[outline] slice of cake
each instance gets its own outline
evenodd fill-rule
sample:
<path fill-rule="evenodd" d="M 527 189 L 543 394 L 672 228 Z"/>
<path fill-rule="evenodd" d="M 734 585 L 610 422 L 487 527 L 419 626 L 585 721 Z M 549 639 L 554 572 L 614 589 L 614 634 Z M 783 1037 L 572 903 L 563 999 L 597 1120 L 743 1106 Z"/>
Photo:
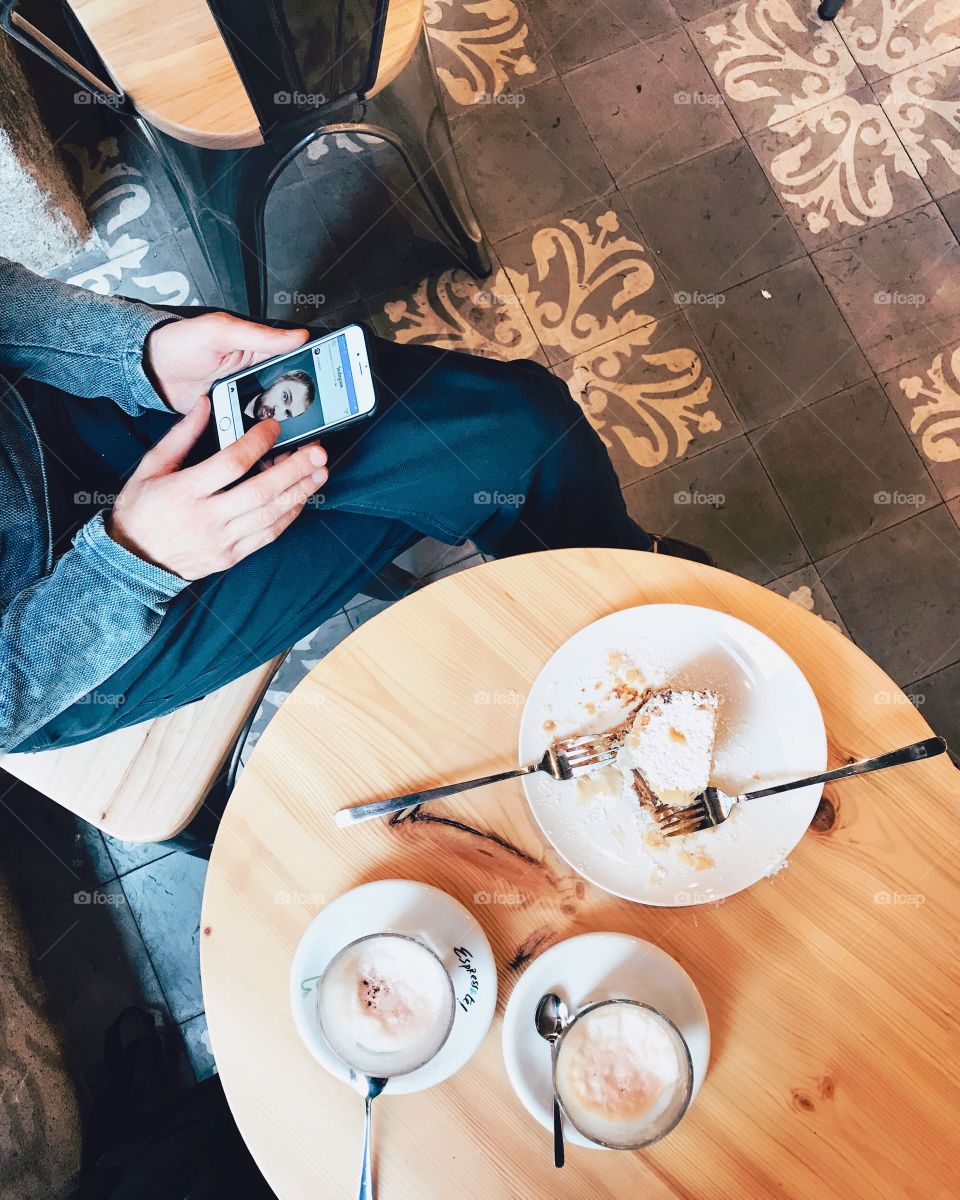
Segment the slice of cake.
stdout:
<path fill-rule="evenodd" d="M 641 705 L 620 749 L 618 761 L 622 770 L 631 772 L 633 784 L 640 802 L 653 807 L 680 807 L 689 803 L 708 786 L 712 768 L 718 704 L 717 692 L 707 690 L 693 691 L 662 689 L 650 693 Z"/>

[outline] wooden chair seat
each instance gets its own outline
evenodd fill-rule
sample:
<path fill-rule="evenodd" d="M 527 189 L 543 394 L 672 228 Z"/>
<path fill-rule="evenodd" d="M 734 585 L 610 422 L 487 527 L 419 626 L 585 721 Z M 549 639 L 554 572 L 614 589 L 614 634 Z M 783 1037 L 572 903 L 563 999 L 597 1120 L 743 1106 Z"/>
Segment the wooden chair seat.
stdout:
<path fill-rule="evenodd" d="M 142 117 L 164 133 L 185 142 L 212 149 L 231 149 L 260 145 L 263 141 L 257 117 L 206 0 L 121 0 L 68 0 L 73 11 L 117 84 L 128 94 Z M 391 0 L 386 20 L 378 74 L 371 96 L 382 90 L 398 75 L 414 53 L 423 22 L 424 0 Z"/>
<path fill-rule="evenodd" d="M 195 816 L 230 755 L 248 717 L 260 701 L 281 659 L 282 655 L 202 699 L 164 717 L 125 728 L 80 745 L 34 753 L 13 753 L 0 758 L 2 769 L 115 838 L 129 842 L 164 841 L 181 833 Z"/>

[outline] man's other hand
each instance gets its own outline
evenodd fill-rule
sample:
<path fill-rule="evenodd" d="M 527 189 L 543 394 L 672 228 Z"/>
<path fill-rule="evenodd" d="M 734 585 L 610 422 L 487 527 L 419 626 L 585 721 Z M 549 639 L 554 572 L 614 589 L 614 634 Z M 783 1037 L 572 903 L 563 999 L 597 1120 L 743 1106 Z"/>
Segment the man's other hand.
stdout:
<path fill-rule="evenodd" d="M 299 515 L 310 496 L 324 484 L 328 476 L 325 451 L 316 444 L 301 447 L 253 477 L 237 484 L 274 445 L 280 433 L 280 423 L 272 419 L 261 421 L 236 442 L 196 465 L 179 469 L 206 426 L 210 409 L 209 399 L 202 395 L 192 408 L 142 460 L 119 494 L 107 527 L 111 538 L 139 557 L 190 581 L 224 570 L 275 539 Z"/>
<path fill-rule="evenodd" d="M 268 358 L 291 352 L 308 340 L 308 331 L 276 329 L 224 313 L 213 313 L 174 321 L 155 327 L 147 337 L 144 349 L 144 369 L 159 394 L 172 410 L 184 415 L 191 410 L 200 396 L 208 393 L 214 380 L 239 372 Z"/>

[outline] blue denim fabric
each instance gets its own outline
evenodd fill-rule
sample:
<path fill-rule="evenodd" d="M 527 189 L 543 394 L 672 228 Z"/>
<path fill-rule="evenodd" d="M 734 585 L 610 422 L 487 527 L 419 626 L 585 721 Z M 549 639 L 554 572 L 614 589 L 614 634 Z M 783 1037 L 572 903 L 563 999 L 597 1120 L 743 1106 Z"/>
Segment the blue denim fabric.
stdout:
<path fill-rule="evenodd" d="M 186 585 L 184 580 L 139 559 L 108 537 L 99 512 L 77 534 L 71 547 L 54 561 L 47 480 L 38 429 L 19 389 L 25 378 L 49 385 L 65 393 L 115 403 L 132 415 L 148 409 L 168 410 L 143 371 L 143 345 L 150 330 L 171 316 L 142 304 L 99 295 L 33 274 L 18 264 L 0 258 L 0 753 L 15 748 L 37 729 L 107 679 L 150 641 L 171 601 Z"/>

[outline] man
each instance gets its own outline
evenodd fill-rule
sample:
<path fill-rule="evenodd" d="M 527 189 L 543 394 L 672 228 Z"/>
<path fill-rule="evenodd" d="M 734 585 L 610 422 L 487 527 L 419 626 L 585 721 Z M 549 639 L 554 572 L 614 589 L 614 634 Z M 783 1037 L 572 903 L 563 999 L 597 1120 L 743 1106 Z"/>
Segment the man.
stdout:
<path fill-rule="evenodd" d="M 315 382 L 305 370 L 291 370 L 281 375 L 250 400 L 243 410 L 245 415 L 258 421 L 272 418 L 281 421 L 300 415 L 313 405 L 315 397 Z"/>
<path fill-rule="evenodd" d="M 218 451 L 209 427 L 211 381 L 304 344 L 307 330 L 272 328 L 223 313 L 181 314 L 75 289 L 0 259 L 0 751 L 72 744 L 174 710 L 230 681 L 294 644 L 367 585 L 393 558 L 426 534 L 453 545 L 469 539 L 496 556 L 581 544 L 658 550 L 703 558 L 696 549 L 647 535 L 629 519 L 605 449 L 562 383 L 535 362 L 500 363 L 424 346 L 402 346 L 374 339 L 380 403 L 373 417 L 261 466 L 280 434 L 276 419 L 260 420 L 235 444 Z"/>

